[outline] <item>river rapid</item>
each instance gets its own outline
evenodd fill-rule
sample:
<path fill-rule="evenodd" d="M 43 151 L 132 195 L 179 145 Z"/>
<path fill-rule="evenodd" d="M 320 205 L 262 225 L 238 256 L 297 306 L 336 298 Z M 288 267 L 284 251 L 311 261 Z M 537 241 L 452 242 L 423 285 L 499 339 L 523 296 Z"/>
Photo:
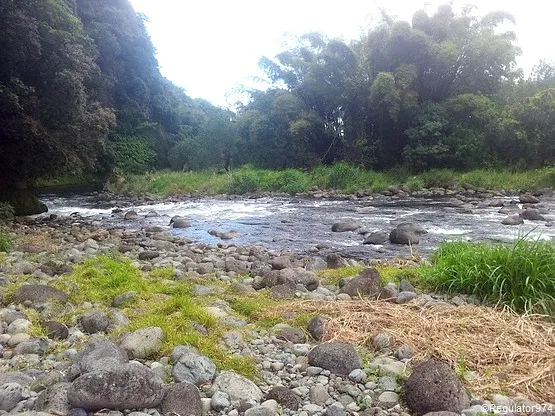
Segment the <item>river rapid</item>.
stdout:
<path fill-rule="evenodd" d="M 77 214 L 98 222 L 104 229 L 117 228 L 139 229 L 158 225 L 172 233 L 196 242 L 211 244 L 261 245 L 270 249 L 290 250 L 299 254 L 320 251 L 323 255 L 329 252 L 339 252 L 345 256 L 367 261 L 378 258 L 407 257 L 414 253 L 427 256 L 443 241 L 455 240 L 511 242 L 520 235 L 526 235 L 530 238 L 555 241 L 555 197 L 540 197 L 541 201 L 537 206 L 547 221 L 526 221 L 520 226 L 501 225 L 501 221 L 510 214 L 499 212 L 501 204 L 522 206 L 514 196 L 496 196 L 492 198 L 466 197 L 462 196 L 435 198 L 401 198 L 377 196 L 363 199 L 349 198 L 339 200 L 289 197 L 275 197 L 232 199 L 213 199 L 209 198 L 189 199 L 178 202 L 131 202 L 120 199 L 109 198 L 97 193 L 84 194 L 44 194 L 40 196 L 50 209 L 47 215 L 54 214 L 63 217 Z M 390 231 L 401 222 L 412 222 L 425 228 L 429 232 L 420 238 L 420 245 L 412 247 L 393 245 L 388 242 L 381 245 L 363 245 L 364 232 Z M 360 231 L 337 233 L 332 231 L 332 224 L 345 220 L 352 220 L 361 225 Z M 183 229 L 174 229 L 169 226 L 170 220 L 176 214 L 191 220 L 192 227 Z M 210 234 L 211 229 L 222 232 L 237 231 L 237 237 L 224 241 Z M 139 219 L 125 220 L 124 215 L 129 209 L 139 213 Z M 146 216 L 154 211 L 158 216 Z"/>

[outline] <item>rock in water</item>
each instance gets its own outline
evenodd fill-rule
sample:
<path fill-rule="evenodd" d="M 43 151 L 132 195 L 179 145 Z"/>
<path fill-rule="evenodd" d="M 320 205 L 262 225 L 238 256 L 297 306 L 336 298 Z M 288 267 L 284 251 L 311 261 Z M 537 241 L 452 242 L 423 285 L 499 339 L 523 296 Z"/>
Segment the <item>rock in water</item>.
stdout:
<path fill-rule="evenodd" d="M 340 375 L 347 375 L 353 370 L 361 368 L 362 364 L 362 360 L 352 345 L 344 343 L 327 343 L 318 345 L 311 350 L 308 355 L 308 361 L 310 365 L 323 368 Z"/>
<path fill-rule="evenodd" d="M 352 221 L 344 221 L 342 222 L 338 222 L 333 224 L 332 227 L 332 231 L 335 232 L 342 232 L 355 231 L 360 228 L 360 225 Z"/>
<path fill-rule="evenodd" d="M 139 364 L 130 363 L 113 370 L 92 372 L 82 375 L 74 381 L 68 391 L 68 400 L 73 407 L 82 408 L 92 410 L 108 409 L 119 410 L 139 408 L 155 408 L 161 403 L 164 396 L 161 379 L 151 370 Z"/>
<path fill-rule="evenodd" d="M 502 224 L 505 225 L 519 225 L 524 223 L 524 221 L 522 217 L 518 215 L 513 215 L 515 216 L 509 216 L 502 220 Z"/>
<path fill-rule="evenodd" d="M 390 242 L 393 244 L 406 245 L 410 245 L 419 244 L 419 239 L 418 235 L 414 232 L 410 230 L 404 229 L 395 229 L 390 232 L 389 237 Z"/>
<path fill-rule="evenodd" d="M 431 412 L 444 411 L 454 412 L 460 414 L 462 410 L 468 408 L 470 403 L 469 398 L 461 382 L 448 363 L 438 360 L 428 360 L 417 366 L 405 384 L 405 402 L 410 409 L 421 415 Z"/>

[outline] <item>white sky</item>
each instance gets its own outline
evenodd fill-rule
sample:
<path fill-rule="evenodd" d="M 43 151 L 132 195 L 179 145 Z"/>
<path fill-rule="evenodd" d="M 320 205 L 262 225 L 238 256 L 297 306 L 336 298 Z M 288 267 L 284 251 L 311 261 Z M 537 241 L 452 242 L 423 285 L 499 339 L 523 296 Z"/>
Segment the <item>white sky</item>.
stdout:
<path fill-rule="evenodd" d="M 237 87 L 255 85 L 251 78 L 261 75 L 257 64 L 261 56 L 273 57 L 282 50 L 287 39 L 312 31 L 322 32 L 329 37 L 340 37 L 346 40 L 358 38 L 365 29 L 379 21 L 378 7 L 383 7 L 401 19 L 410 21 L 413 13 L 424 6 L 432 12 L 445 1 L 405 0 L 282 0 L 278 1 L 232 0 L 131 0 L 135 10 L 145 14 L 149 20 L 147 26 L 157 52 L 162 74 L 185 90 L 193 98 L 204 98 L 219 106 L 230 106 L 237 100 Z M 555 48 L 552 43 L 555 38 L 555 28 L 553 18 L 555 7 L 553 0 L 474 0 L 473 4 L 478 4 L 480 14 L 499 9 L 512 13 L 518 22 L 515 28 L 523 54 L 518 64 L 528 72 L 540 59 L 555 60 Z M 455 1 L 455 6 L 473 1 Z"/>

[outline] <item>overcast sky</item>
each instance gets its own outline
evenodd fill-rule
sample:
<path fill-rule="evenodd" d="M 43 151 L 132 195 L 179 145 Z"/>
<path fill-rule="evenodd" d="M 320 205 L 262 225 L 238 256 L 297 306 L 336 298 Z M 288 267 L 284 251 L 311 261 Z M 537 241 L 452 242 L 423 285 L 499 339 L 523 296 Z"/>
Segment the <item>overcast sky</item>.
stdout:
<path fill-rule="evenodd" d="M 384 7 L 399 18 L 410 21 L 413 12 L 424 7 L 432 12 L 445 1 L 399 0 L 285 0 L 277 1 L 233 0 L 207 0 L 197 1 L 175 0 L 131 0 L 135 10 L 145 14 L 149 20 L 147 27 L 157 51 L 162 73 L 177 85 L 184 88 L 190 96 L 204 98 L 217 105 L 232 105 L 237 97 L 234 93 L 240 85 L 253 86 L 252 78 L 260 74 L 257 64 L 261 56 L 273 57 L 282 50 L 286 40 L 307 32 L 318 31 L 330 37 L 340 37 L 346 40 L 357 38 L 368 28 L 379 21 L 378 7 Z M 480 14 L 501 9 L 511 12 L 518 22 L 515 28 L 523 55 L 519 60 L 519 65 L 527 71 L 540 59 L 555 60 L 555 49 L 553 42 L 555 31 L 554 23 L 555 2 L 548 0 L 478 0 Z M 461 1 L 454 4 L 465 4 L 470 1 Z"/>

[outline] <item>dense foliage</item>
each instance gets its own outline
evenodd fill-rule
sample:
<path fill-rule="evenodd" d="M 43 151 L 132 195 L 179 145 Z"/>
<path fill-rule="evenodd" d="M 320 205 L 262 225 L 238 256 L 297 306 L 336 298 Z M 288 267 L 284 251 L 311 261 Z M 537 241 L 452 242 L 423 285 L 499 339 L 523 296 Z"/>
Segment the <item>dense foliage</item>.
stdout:
<path fill-rule="evenodd" d="M 519 52 L 513 33 L 500 31 L 514 18 L 500 11 L 477 19 L 468 7 L 458 14 L 449 6 L 442 6 L 431 16 L 419 10 L 409 24 L 384 15 L 383 22 L 356 41 L 350 43 L 313 33 L 301 37 L 296 45 L 273 58 L 260 60 L 272 85 L 267 91 L 251 91 L 251 100 L 235 113 L 218 108 L 203 100 L 194 100 L 160 74 L 155 50 L 145 28 L 145 18 L 134 11 L 128 0 L 10 0 L 0 3 L 0 189 L 25 185 L 49 175 L 120 172 L 142 173 L 162 168 L 178 170 L 221 169 L 248 164 L 258 168 L 301 168 L 344 162 L 363 168 L 384 169 L 401 166 L 412 171 L 434 168 L 469 169 L 488 167 L 535 168 L 555 163 L 555 66 L 542 62 L 527 80 L 514 64 Z"/>
<path fill-rule="evenodd" d="M 313 33 L 301 37 L 296 46 L 279 54 L 273 59 L 263 58 L 260 63 L 274 86 L 266 92 L 253 92 L 251 102 L 239 111 L 238 120 L 242 161 L 269 168 L 280 168 L 346 161 L 364 167 L 382 169 L 400 165 L 416 170 L 447 167 L 461 170 L 485 167 L 536 167 L 555 163 L 555 67 L 542 62 L 526 81 L 514 63 L 520 51 L 516 45 L 514 33 L 500 31 L 514 18 L 505 12 L 494 12 L 480 18 L 474 16 L 470 7 L 457 14 L 446 4 L 431 15 L 418 10 L 410 23 L 396 20 L 384 14 L 382 24 L 373 28 L 359 40 L 350 44 Z"/>

